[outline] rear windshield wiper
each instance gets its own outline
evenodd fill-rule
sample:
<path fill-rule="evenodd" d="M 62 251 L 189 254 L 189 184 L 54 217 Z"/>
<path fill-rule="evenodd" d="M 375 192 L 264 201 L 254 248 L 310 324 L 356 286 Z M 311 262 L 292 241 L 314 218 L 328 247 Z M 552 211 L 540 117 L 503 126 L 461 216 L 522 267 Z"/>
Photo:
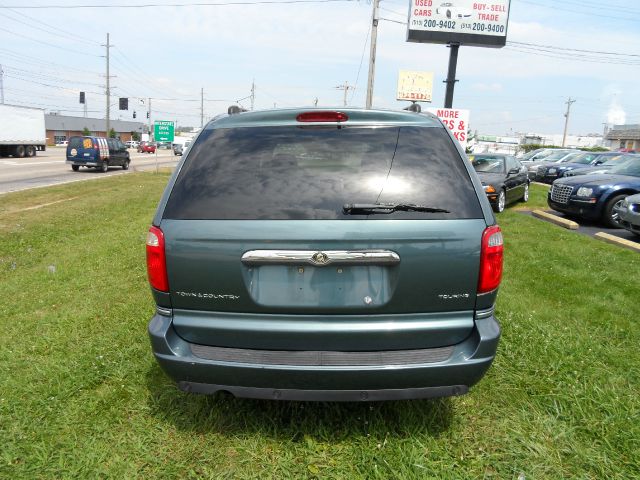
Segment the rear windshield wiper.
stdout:
<path fill-rule="evenodd" d="M 345 204 L 343 207 L 343 213 L 348 215 L 363 214 L 389 214 L 398 211 L 409 211 L 433 213 L 450 213 L 450 211 L 444 209 L 412 204 L 405 204 L 401 203 L 397 204 L 369 203 L 365 203 L 361 204 Z"/>

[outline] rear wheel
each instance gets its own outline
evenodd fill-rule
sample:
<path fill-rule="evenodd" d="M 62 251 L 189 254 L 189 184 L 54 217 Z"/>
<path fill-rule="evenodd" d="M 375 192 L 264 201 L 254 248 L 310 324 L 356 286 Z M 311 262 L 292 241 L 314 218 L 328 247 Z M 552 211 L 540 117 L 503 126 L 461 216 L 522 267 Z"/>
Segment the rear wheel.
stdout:
<path fill-rule="evenodd" d="M 24 146 L 22 145 L 18 145 L 17 147 L 16 145 L 14 152 L 14 156 L 18 158 L 22 158 L 25 156 L 26 150 Z"/>
<path fill-rule="evenodd" d="M 78 171 L 79 171 L 80 166 L 78 165 L 72 165 L 71 167 L 73 171 L 77 172 Z"/>
<path fill-rule="evenodd" d="M 36 156 L 36 149 L 33 145 L 29 145 L 26 150 L 26 154 L 28 157 L 32 157 Z"/>
<path fill-rule="evenodd" d="M 627 196 L 628 195 L 617 195 L 610 199 L 605 206 L 603 213 L 602 219 L 603 223 L 611 228 L 621 228 L 619 221 L 619 215 L 615 209 L 617 206 L 621 206 L 622 203 Z"/>
<path fill-rule="evenodd" d="M 128 170 L 129 166 L 130 160 L 128 157 L 124 162 L 122 166 L 123 171 L 124 170 Z"/>
<path fill-rule="evenodd" d="M 494 211 L 499 212 L 497 213 L 503 212 L 506 204 L 506 198 L 505 189 L 501 189 L 495 204 L 493 206 Z"/>
<path fill-rule="evenodd" d="M 104 173 L 106 173 L 108 170 L 108 161 L 104 160 L 106 161 L 103 161 L 100 167 L 100 171 Z"/>

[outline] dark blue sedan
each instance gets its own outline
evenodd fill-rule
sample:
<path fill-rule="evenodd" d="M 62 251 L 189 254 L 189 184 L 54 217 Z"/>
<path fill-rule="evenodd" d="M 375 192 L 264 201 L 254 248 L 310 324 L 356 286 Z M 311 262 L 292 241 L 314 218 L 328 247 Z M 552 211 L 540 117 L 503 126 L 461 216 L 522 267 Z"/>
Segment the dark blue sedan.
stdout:
<path fill-rule="evenodd" d="M 588 175 L 560 178 L 553 183 L 548 195 L 548 205 L 553 209 L 568 215 L 601 222 L 610 227 L 619 227 L 619 216 L 615 208 L 621 206 L 625 198 L 640 192 L 640 158 L 611 169 L 608 174 Z"/>

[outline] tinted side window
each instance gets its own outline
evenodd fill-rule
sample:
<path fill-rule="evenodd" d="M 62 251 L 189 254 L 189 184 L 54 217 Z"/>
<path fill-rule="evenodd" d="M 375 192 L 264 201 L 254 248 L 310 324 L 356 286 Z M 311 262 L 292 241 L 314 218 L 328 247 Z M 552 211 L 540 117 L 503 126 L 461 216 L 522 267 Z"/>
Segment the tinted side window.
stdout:
<path fill-rule="evenodd" d="M 83 147 L 83 137 L 74 136 L 69 139 L 68 143 L 68 147 L 78 149 Z"/>
<path fill-rule="evenodd" d="M 252 127 L 248 128 L 216 129 L 205 131 L 190 148 L 189 156 L 177 179 L 164 212 L 164 218 L 181 219 L 399 219 L 437 219 L 482 218 L 480 204 L 463 161 L 443 128 L 403 127 L 368 128 L 361 127 Z M 446 209 L 451 213 L 396 212 L 388 215 L 356 216 L 343 214 L 343 205 L 352 203 L 410 203 Z"/>

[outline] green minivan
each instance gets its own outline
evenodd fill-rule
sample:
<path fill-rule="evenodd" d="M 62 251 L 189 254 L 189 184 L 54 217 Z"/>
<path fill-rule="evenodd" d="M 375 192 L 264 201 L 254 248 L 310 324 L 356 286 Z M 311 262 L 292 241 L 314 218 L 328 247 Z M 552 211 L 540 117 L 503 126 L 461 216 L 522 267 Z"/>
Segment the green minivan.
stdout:
<path fill-rule="evenodd" d="M 153 352 L 161 367 L 183 391 L 209 394 L 224 391 L 239 397 L 285 400 L 370 401 L 461 395 L 482 378 L 494 359 L 501 331 L 493 311 L 502 274 L 503 238 L 481 184 L 458 142 L 437 118 L 430 114 L 345 108 L 336 110 L 290 109 L 236 113 L 219 117 L 206 124 L 185 154 L 164 191 L 147 237 L 147 270 L 156 309 L 148 328 Z"/>

